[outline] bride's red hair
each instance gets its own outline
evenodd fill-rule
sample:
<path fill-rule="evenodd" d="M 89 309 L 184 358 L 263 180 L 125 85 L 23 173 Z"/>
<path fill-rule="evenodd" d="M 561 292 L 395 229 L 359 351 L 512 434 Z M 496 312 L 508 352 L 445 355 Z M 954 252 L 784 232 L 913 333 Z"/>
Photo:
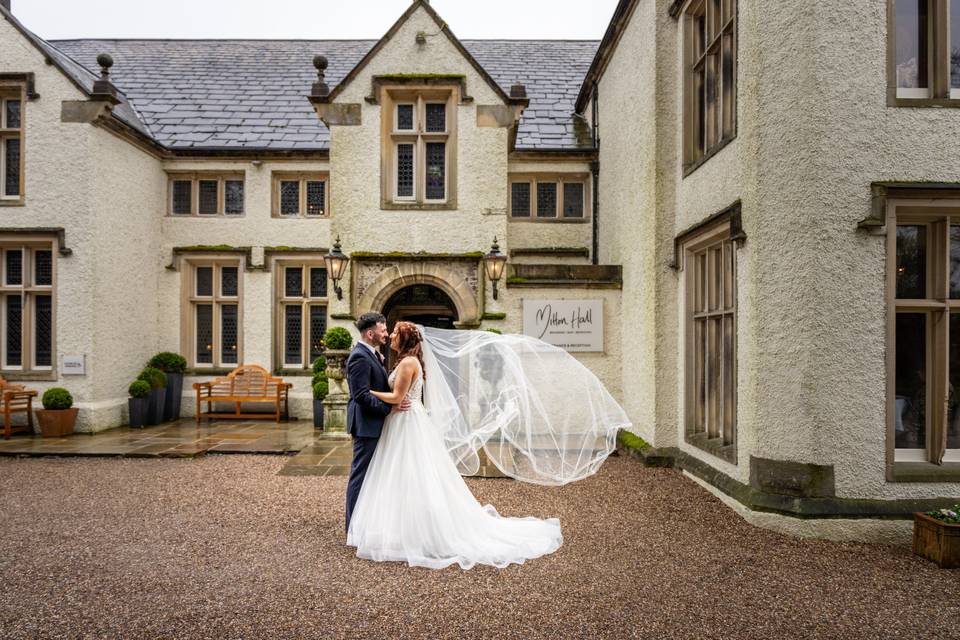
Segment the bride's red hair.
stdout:
<path fill-rule="evenodd" d="M 397 347 L 395 350 L 399 354 L 394 364 L 394 369 L 404 357 L 412 356 L 417 358 L 421 367 L 421 371 L 425 371 L 422 354 L 422 337 L 415 324 L 407 321 L 398 321 L 395 327 L 397 334 Z"/>

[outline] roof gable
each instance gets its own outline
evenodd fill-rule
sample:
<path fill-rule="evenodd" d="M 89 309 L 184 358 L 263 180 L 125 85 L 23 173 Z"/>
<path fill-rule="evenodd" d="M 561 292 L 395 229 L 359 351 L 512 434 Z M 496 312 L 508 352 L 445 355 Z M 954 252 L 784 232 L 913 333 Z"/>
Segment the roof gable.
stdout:
<path fill-rule="evenodd" d="M 506 104 L 515 102 L 490 75 L 454 34 L 426 0 L 415 0 L 412 4 L 366 54 L 337 85 L 331 92 L 326 101 L 333 102 L 344 90 L 379 53 L 383 48 L 419 10 L 423 10 L 433 21 L 437 26 L 439 30 L 473 68 L 497 96 Z"/>

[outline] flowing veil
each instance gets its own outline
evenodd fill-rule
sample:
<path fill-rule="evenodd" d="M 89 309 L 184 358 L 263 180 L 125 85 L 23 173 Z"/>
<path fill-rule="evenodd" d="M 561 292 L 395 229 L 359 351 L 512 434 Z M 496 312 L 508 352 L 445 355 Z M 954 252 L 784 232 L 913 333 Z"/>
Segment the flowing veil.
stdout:
<path fill-rule="evenodd" d="M 633 427 L 625 413 L 593 373 L 565 351 L 527 335 L 498 335 L 490 332 L 427 328 L 417 325 L 423 337 L 424 383 L 424 404 L 435 424 L 440 428 L 447 449 L 462 475 L 473 475 L 479 470 L 481 448 L 496 467 L 512 478 L 538 484 L 561 485 L 590 476 L 615 449 L 617 430 Z"/>

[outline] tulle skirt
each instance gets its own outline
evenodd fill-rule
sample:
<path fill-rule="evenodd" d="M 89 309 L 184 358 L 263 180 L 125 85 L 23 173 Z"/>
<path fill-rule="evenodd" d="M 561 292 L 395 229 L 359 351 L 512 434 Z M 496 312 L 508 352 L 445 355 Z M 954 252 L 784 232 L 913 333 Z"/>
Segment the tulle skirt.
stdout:
<path fill-rule="evenodd" d="M 472 494 L 442 444 L 440 433 L 421 403 L 415 401 L 408 411 L 393 413 L 386 420 L 381 438 L 369 466 L 353 512 L 346 544 L 357 547 L 357 557 L 378 561 L 403 561 L 410 565 L 437 569 L 456 564 L 465 569 L 481 564 L 503 567 L 552 553 L 562 545 L 559 519 L 501 517 L 492 505 L 481 506 Z"/>

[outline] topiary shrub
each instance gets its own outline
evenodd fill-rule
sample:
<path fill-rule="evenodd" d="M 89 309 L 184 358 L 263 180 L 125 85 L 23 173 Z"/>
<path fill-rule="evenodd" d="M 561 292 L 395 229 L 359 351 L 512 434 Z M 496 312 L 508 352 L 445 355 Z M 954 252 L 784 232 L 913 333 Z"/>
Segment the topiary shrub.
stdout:
<path fill-rule="evenodd" d="M 324 338 L 324 343 L 328 349 L 337 350 L 346 350 L 350 348 L 352 344 L 352 337 L 348 330 L 342 327 L 332 327 L 326 331 Z"/>
<path fill-rule="evenodd" d="M 128 391 L 129 395 L 134 398 L 143 398 L 149 395 L 151 388 L 150 384 L 146 381 L 141 379 L 136 380 L 129 386 Z"/>
<path fill-rule="evenodd" d="M 313 396 L 315 400 L 324 400 L 327 396 L 329 392 L 329 385 L 326 379 L 317 381 L 313 385 Z"/>
<path fill-rule="evenodd" d="M 182 356 L 176 353 L 170 352 L 160 352 L 150 359 L 147 366 L 155 368 L 166 373 L 183 373 L 186 371 L 187 363 L 186 359 Z"/>
<path fill-rule="evenodd" d="M 319 356 L 313 363 L 312 370 L 315 375 L 321 373 L 321 372 L 325 373 L 326 367 L 327 365 L 325 356 Z"/>
<path fill-rule="evenodd" d="M 70 409 L 73 403 L 73 399 L 69 391 L 64 388 L 58 387 L 52 387 L 44 392 L 41 402 L 45 410 L 61 410 Z"/>
<path fill-rule="evenodd" d="M 313 374 L 311 386 L 315 385 L 319 382 L 328 383 L 328 376 L 325 370 L 322 370 Z"/>
<path fill-rule="evenodd" d="M 148 366 L 142 370 L 138 377 L 139 380 L 144 380 L 154 389 L 163 388 L 166 384 L 166 374 L 158 368 Z"/>

